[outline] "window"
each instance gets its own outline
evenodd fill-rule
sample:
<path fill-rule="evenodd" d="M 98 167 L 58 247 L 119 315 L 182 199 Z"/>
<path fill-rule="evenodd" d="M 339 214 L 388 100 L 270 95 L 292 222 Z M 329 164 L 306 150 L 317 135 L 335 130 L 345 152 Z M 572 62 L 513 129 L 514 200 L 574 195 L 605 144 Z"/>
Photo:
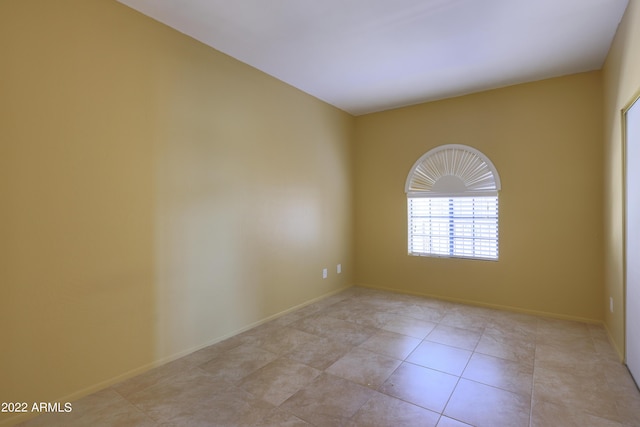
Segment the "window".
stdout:
<path fill-rule="evenodd" d="M 487 157 L 471 147 L 460 145 L 445 145 L 429 151 L 414 164 L 407 179 L 405 188 L 408 202 L 408 251 L 410 255 L 420 255 L 498 260 L 498 192 L 500 188 L 500 180 L 496 169 Z"/>

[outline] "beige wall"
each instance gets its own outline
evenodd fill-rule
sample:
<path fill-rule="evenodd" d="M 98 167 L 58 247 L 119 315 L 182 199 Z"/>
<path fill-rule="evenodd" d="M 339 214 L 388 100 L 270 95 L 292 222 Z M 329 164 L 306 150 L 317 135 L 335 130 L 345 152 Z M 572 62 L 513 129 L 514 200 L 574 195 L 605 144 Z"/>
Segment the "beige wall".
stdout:
<path fill-rule="evenodd" d="M 275 314 L 347 286 L 353 282 L 352 117 L 110 0 L 5 0 L 0 3 L 0 317 L 0 401 L 51 401 L 75 397 L 149 366 L 206 345 Z M 329 279 L 322 280 L 322 267 L 329 268 Z M 340 261 L 344 273 L 334 273 Z"/>
<path fill-rule="evenodd" d="M 356 282 L 361 285 L 391 289 L 452 299 L 591 320 L 602 320 L 602 184 L 602 92 L 600 72 L 592 72 L 511 87 L 359 117 L 356 124 Z M 500 174 L 502 185 L 500 196 L 500 257 L 498 262 L 408 256 L 405 180 L 414 162 L 429 149 L 449 143 L 464 144 L 477 148 L 490 158 Z"/>
<path fill-rule="evenodd" d="M 621 120 L 621 112 L 636 96 L 640 95 L 640 1 L 630 0 L 627 10 L 616 35 L 603 70 L 604 82 L 604 157 L 605 185 L 604 190 L 605 260 L 604 301 L 607 306 L 610 297 L 614 299 L 614 313 L 605 310 L 605 323 L 621 356 L 624 354 L 624 276 L 623 263 L 624 237 L 623 164 L 623 142 Z"/>

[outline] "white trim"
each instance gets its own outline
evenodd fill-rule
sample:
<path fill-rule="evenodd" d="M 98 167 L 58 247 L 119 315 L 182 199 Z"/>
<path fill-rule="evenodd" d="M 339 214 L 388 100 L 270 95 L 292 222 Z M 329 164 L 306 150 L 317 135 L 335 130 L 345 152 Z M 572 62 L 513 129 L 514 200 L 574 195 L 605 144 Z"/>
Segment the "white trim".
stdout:
<path fill-rule="evenodd" d="M 429 198 L 448 197 L 488 197 L 492 196 L 494 197 L 498 196 L 498 191 L 490 190 L 492 191 L 470 191 L 454 193 L 425 192 L 408 192 L 406 197 L 413 198 L 418 198 L 425 197 Z"/>

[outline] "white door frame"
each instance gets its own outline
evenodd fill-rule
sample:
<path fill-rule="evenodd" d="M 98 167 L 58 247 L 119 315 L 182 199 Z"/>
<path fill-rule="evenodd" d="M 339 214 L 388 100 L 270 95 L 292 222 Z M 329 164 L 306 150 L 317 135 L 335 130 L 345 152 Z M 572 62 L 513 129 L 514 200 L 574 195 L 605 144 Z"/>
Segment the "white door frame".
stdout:
<path fill-rule="evenodd" d="M 640 384 L 640 94 L 622 111 L 624 148 L 624 239 L 624 257 L 623 261 L 625 310 L 624 316 L 625 334 L 625 362 L 637 384 Z M 629 238 L 632 234 L 636 238 Z"/>

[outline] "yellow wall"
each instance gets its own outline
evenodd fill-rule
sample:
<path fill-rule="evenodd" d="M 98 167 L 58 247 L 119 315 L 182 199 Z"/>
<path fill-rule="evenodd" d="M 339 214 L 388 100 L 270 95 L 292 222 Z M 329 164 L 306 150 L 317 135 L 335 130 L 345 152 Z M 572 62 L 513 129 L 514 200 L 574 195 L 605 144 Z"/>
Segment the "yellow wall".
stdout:
<path fill-rule="evenodd" d="M 630 0 L 624 17 L 619 27 L 603 70 L 604 90 L 604 162 L 605 184 L 604 188 L 605 262 L 604 298 L 606 306 L 611 296 L 614 300 L 614 313 L 605 310 L 605 323 L 621 356 L 624 354 L 624 274 L 623 265 L 624 235 L 623 166 L 624 162 L 621 112 L 636 96 L 640 95 L 640 1 Z"/>
<path fill-rule="evenodd" d="M 602 319 L 602 164 L 602 92 L 600 72 L 591 72 L 506 88 L 359 117 L 356 124 L 356 284 L 391 289 L 477 303 L 593 320 Z M 452 143 L 471 145 L 487 155 L 498 169 L 502 182 L 500 197 L 500 256 L 498 262 L 408 256 L 405 180 L 412 165 L 422 154 L 439 145 Z"/>
<path fill-rule="evenodd" d="M 353 117 L 164 26 L 112 0 L 3 0 L 0 4 L 0 170 L 0 401 L 52 401 L 78 396 L 127 375 L 205 345 L 280 312 L 350 285 L 353 281 L 352 153 Z M 330 278 L 322 280 L 322 267 L 328 268 Z M 344 273 L 334 273 L 340 261 Z"/>

